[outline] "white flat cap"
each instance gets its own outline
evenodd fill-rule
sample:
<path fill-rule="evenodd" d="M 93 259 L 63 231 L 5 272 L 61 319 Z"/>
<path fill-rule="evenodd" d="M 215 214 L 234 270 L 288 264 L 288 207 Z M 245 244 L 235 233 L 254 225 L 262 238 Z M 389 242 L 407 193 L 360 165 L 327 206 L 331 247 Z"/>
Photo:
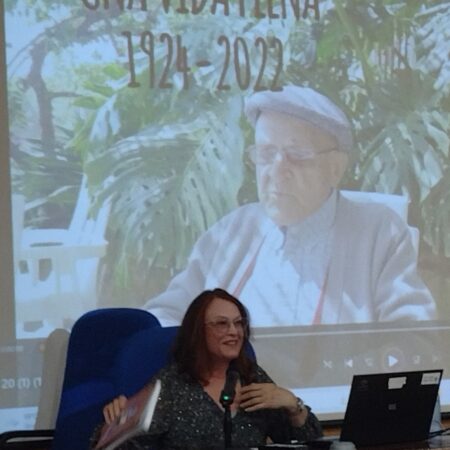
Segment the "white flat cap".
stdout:
<path fill-rule="evenodd" d="M 335 137 L 340 151 L 352 152 L 353 142 L 351 125 L 343 111 L 339 108 L 329 99 L 311 88 L 291 85 L 285 87 L 280 91 L 265 91 L 257 92 L 249 96 L 245 102 L 245 113 L 250 123 L 255 126 L 257 119 L 263 111 L 272 111 L 290 115 L 307 122 L 325 131 Z"/>

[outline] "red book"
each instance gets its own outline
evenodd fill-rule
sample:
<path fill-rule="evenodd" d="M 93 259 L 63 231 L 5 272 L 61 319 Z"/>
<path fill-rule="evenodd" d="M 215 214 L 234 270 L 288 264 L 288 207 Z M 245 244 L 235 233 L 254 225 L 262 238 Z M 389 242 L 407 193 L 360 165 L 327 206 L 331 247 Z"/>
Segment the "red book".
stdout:
<path fill-rule="evenodd" d="M 161 388 L 161 383 L 158 378 L 154 383 L 150 383 L 134 395 L 128 398 L 126 407 L 121 416 L 117 420 L 110 424 L 104 424 L 101 430 L 99 439 L 95 448 L 97 450 L 112 450 L 128 439 L 148 430 L 150 426 Z"/>

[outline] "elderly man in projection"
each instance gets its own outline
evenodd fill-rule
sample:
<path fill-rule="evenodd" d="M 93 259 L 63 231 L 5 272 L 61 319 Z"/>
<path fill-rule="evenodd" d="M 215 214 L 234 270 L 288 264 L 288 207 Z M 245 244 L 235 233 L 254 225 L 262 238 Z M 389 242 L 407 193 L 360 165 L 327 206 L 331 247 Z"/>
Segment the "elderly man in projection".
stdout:
<path fill-rule="evenodd" d="M 352 147 L 351 127 L 344 113 L 326 97 L 312 89 L 288 85 L 280 92 L 265 91 L 253 94 L 246 100 L 245 113 L 255 130 L 255 144 L 248 149 L 256 168 L 259 202 L 241 206 L 217 222 L 195 244 L 186 268 L 171 281 L 166 291 L 149 301 L 146 306 L 165 326 L 179 323 L 191 299 L 205 289 L 220 287 L 239 297 L 249 310 L 254 326 L 282 326 L 404 320 L 427 320 L 435 317 L 435 304 L 429 292 L 417 274 L 417 258 L 407 223 L 393 211 L 383 204 L 354 202 L 341 195 L 337 187 L 346 169 Z"/>

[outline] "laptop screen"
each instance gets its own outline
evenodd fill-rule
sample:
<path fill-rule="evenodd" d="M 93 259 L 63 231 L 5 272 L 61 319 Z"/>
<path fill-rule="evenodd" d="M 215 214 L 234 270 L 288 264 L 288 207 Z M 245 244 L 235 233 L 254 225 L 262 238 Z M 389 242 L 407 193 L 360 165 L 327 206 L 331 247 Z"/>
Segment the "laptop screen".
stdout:
<path fill-rule="evenodd" d="M 424 370 L 405 372 L 369 374 L 365 375 L 354 375 L 341 433 L 340 440 L 345 441 L 350 441 L 357 445 L 374 445 L 418 441 L 424 440 L 428 438 L 429 431 L 443 370 Z"/>

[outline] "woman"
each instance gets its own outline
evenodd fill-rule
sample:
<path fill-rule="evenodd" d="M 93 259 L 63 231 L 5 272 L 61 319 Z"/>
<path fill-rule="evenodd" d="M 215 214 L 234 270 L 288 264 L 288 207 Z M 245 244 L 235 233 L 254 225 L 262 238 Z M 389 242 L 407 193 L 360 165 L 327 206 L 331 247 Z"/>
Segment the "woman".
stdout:
<path fill-rule="evenodd" d="M 227 370 L 231 361 L 239 373 L 234 400 L 230 407 L 232 422 L 231 442 L 234 447 L 247 447 L 261 445 L 270 440 L 277 442 L 301 441 L 315 439 L 322 435 L 319 421 L 306 405 L 289 391 L 274 384 L 270 378 L 248 355 L 245 349 L 248 345 L 249 327 L 248 313 L 240 301 L 222 289 L 202 292 L 190 305 L 185 315 L 178 333 L 173 351 L 173 362 L 159 372 L 158 377 L 163 385 L 150 428 L 146 434 L 130 440 L 119 449 L 175 449 L 224 448 L 224 411 L 219 399 L 225 383 Z M 126 404 L 126 397 L 120 396 L 104 407 L 103 413 L 107 423 L 117 420 Z"/>

